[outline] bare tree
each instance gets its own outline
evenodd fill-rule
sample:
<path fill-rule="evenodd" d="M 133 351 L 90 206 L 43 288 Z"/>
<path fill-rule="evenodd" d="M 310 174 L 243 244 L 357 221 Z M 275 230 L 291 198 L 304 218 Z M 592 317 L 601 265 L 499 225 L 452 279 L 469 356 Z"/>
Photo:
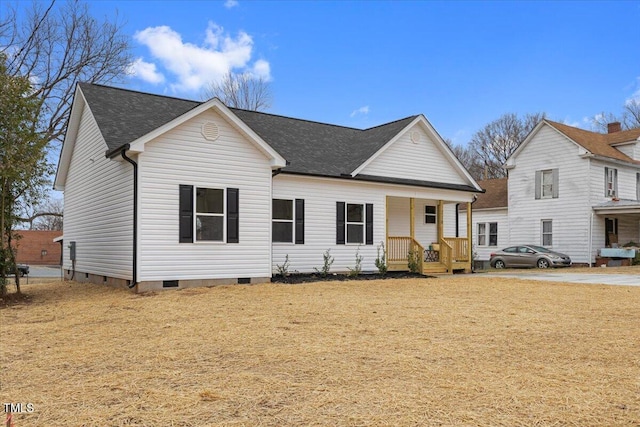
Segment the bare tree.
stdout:
<path fill-rule="evenodd" d="M 445 138 L 445 141 L 449 146 L 458 159 L 471 175 L 474 179 L 479 180 L 483 179 L 484 168 L 478 157 L 475 155 L 475 151 L 469 146 L 458 145 L 454 145 L 451 140 Z"/>
<path fill-rule="evenodd" d="M 80 1 L 67 0 L 64 4 L 56 4 L 56 0 L 46 4 L 33 0 L 20 14 L 17 7 L 26 4 L 21 2 L 12 5 L 2 1 L 0 24 L 0 52 L 7 55 L 7 73 L 12 76 L 27 76 L 33 85 L 30 96 L 38 99 L 40 104 L 38 129 L 42 137 L 49 141 L 61 140 L 66 130 L 76 82 L 111 83 L 125 75 L 131 61 L 128 38 L 121 33 L 122 24 L 116 19 L 112 21 L 98 21 L 91 16 L 88 5 Z"/>
<path fill-rule="evenodd" d="M 272 99 L 271 90 L 268 81 L 261 77 L 256 77 L 248 73 L 235 74 L 228 72 L 220 82 L 211 82 L 205 89 L 203 94 L 206 99 L 216 97 L 222 101 L 226 106 L 255 111 L 266 111 L 271 107 Z"/>
<path fill-rule="evenodd" d="M 606 133 L 608 132 L 608 123 L 618 122 L 621 123 L 621 129 L 626 130 L 640 128 L 640 99 L 633 99 L 633 98 L 626 101 L 623 107 L 622 115 L 618 116 L 612 113 L 605 113 L 603 112 L 594 116 L 591 120 L 592 124 L 592 129 L 597 132 Z"/>
<path fill-rule="evenodd" d="M 508 113 L 488 124 L 473 135 L 468 148 L 473 151 L 469 155 L 473 157 L 475 164 L 482 168 L 482 175 L 479 179 L 501 178 L 506 176 L 506 172 L 502 167 L 510 156 L 539 122 L 546 117 L 545 113 L 526 114 L 522 119 L 513 113 Z"/>
<path fill-rule="evenodd" d="M 34 230 L 38 230 L 63 231 L 63 201 L 59 199 L 48 198 L 45 202 L 34 205 L 26 215 L 16 218 L 17 221 L 29 223 L 29 229 Z"/>

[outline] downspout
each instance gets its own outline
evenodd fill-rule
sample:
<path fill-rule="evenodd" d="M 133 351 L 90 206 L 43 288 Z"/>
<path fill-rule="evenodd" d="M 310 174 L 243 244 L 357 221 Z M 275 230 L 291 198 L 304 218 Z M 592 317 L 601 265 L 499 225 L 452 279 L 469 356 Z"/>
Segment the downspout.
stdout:
<path fill-rule="evenodd" d="M 593 209 L 590 214 L 589 223 L 589 234 L 588 255 L 589 265 L 590 269 L 593 265 L 592 261 L 592 240 L 593 230 L 592 232 L 593 226 L 593 222 L 594 216 Z"/>
<path fill-rule="evenodd" d="M 137 249 L 138 209 L 138 164 L 126 155 L 126 150 L 130 147 L 127 145 L 122 149 L 121 154 L 122 158 L 128 162 L 133 166 L 134 179 L 133 186 L 133 234 L 132 279 L 131 283 L 127 286 L 131 289 L 137 285 Z"/>

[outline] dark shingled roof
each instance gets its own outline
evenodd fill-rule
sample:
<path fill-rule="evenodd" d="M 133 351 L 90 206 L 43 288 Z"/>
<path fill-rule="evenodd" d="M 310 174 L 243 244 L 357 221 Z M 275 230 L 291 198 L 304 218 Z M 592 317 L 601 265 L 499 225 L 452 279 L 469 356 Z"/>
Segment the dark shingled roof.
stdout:
<path fill-rule="evenodd" d="M 379 126 L 364 130 L 292 118 L 259 112 L 230 108 L 232 112 L 284 158 L 289 162 L 283 172 L 332 177 L 346 177 L 380 149 L 418 116 L 413 116 Z M 87 83 L 79 83 L 81 89 L 108 147 L 107 153 L 112 153 L 203 103 L 198 102 Z M 478 191 L 472 186 L 416 181 L 403 184 Z M 401 183 L 389 177 L 366 177 L 367 181 L 392 182 Z"/>
<path fill-rule="evenodd" d="M 110 151 L 114 151 L 182 115 L 201 104 L 197 102 L 138 92 L 95 84 L 81 83 L 79 85 Z"/>

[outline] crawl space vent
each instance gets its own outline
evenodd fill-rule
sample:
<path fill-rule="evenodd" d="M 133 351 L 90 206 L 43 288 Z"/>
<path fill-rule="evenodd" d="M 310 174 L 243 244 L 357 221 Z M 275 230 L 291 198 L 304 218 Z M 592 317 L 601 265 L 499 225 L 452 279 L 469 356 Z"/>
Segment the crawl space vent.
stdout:
<path fill-rule="evenodd" d="M 419 132 L 416 131 L 412 131 L 410 137 L 412 142 L 416 144 L 421 140 L 421 136 Z"/>
<path fill-rule="evenodd" d="M 210 122 L 205 122 L 202 126 L 202 134 L 207 140 L 214 141 L 219 138 L 219 129 L 217 125 L 213 122 L 209 121 Z"/>

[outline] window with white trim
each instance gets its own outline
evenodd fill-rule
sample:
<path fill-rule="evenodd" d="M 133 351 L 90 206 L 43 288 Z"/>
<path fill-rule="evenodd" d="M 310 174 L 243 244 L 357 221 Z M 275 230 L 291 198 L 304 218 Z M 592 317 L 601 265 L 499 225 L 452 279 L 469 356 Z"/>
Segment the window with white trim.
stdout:
<path fill-rule="evenodd" d="M 292 243 L 294 235 L 294 207 L 293 200 L 279 199 L 272 199 L 272 242 L 287 242 Z"/>
<path fill-rule="evenodd" d="M 542 178 L 541 187 L 541 198 L 553 198 L 553 170 L 542 170 L 541 173 L 541 180 Z"/>
<path fill-rule="evenodd" d="M 491 222 L 489 223 L 477 223 L 478 231 L 477 235 L 478 243 L 477 241 L 478 246 L 497 246 L 498 232 L 498 222 Z"/>
<path fill-rule="evenodd" d="M 478 242 L 478 246 L 486 246 L 486 223 L 479 223 L 477 224 L 478 228 L 478 232 L 477 234 Z"/>
<path fill-rule="evenodd" d="M 223 189 L 200 188 L 196 188 L 196 196 L 195 201 L 196 207 L 195 212 L 196 218 L 195 222 L 196 232 L 196 241 L 224 241 L 225 220 L 224 191 Z"/>
<path fill-rule="evenodd" d="M 553 242 L 552 224 L 552 220 L 541 220 L 541 240 L 542 246 L 552 246 Z"/>
<path fill-rule="evenodd" d="M 364 204 L 351 204 L 347 203 L 346 208 L 346 243 L 351 243 L 364 244 Z"/>
<path fill-rule="evenodd" d="M 437 213 L 436 206 L 425 205 L 425 224 L 436 224 L 436 211 Z"/>
<path fill-rule="evenodd" d="M 617 169 L 605 167 L 605 197 L 617 197 Z"/>

